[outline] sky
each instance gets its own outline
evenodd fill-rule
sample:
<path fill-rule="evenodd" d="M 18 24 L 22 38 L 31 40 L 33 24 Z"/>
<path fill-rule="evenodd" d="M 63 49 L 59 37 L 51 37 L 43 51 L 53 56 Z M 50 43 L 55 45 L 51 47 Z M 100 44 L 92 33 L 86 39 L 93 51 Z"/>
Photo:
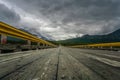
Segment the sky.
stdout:
<path fill-rule="evenodd" d="M 112 32 L 120 28 L 120 0 L 0 0 L 0 20 L 18 28 L 23 28 L 28 30 L 31 32 L 35 32 L 39 33 L 45 37 L 55 40 L 62 40 L 77 37 L 75 36 L 79 37 L 86 34 L 93 35 L 98 35 L 107 34 Z"/>

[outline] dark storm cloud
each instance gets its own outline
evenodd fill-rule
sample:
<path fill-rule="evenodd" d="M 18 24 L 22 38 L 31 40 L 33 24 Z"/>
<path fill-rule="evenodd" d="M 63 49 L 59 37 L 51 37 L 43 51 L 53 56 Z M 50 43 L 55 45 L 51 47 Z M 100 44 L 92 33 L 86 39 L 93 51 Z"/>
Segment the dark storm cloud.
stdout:
<path fill-rule="evenodd" d="M 80 34 L 78 33 L 85 34 L 103 34 L 111 32 L 119 28 L 120 28 L 119 24 L 120 18 L 120 0 L 3 0 L 7 2 L 8 2 L 12 5 L 15 5 L 23 10 L 28 13 L 34 15 L 38 18 L 43 18 L 41 19 L 47 20 L 51 22 L 47 27 L 53 27 L 55 28 L 59 26 L 61 28 L 59 28 L 61 32 L 59 32 L 60 34 L 58 35 L 53 34 L 55 35 L 53 36 L 59 36 L 62 32 L 63 33 L 66 35 L 69 35 L 65 33 L 74 34 Z M 33 24 L 32 26 L 34 26 Z"/>
<path fill-rule="evenodd" d="M 89 19 L 102 20 L 106 20 L 113 19 L 119 16 L 120 12 L 120 8 L 119 4 L 120 6 L 120 1 L 118 0 L 16 0 L 18 1 L 14 0 L 7 0 L 14 3 L 15 3 L 15 4 L 20 6 L 21 7 L 25 10 L 29 12 L 33 13 L 39 16 L 39 14 L 45 15 L 43 16 L 51 19 L 54 20 L 52 21 L 56 20 L 56 18 L 59 20 L 58 18 L 61 17 L 60 20 L 61 18 L 63 22 L 69 22 L 73 21 L 71 22 L 78 20 L 76 21 L 83 19 Z"/>
<path fill-rule="evenodd" d="M 119 16 L 119 4 L 120 4 L 119 0 L 118 1 L 110 0 L 33 0 L 35 1 L 31 0 L 20 0 L 15 3 L 19 3 L 16 5 L 19 5 L 24 9 L 30 12 L 35 13 L 39 15 L 41 13 L 45 16 L 51 17 L 55 17 L 56 19 L 56 15 L 59 16 L 64 16 L 64 21 L 74 20 L 85 19 L 104 19 L 106 20 L 114 18 Z M 17 0 L 13 0 L 14 2 Z"/>
<path fill-rule="evenodd" d="M 15 24 L 20 20 L 20 16 L 16 13 L 15 14 L 14 10 L 10 9 L 3 4 L 0 4 L 0 21 L 1 21 L 11 24 Z"/>

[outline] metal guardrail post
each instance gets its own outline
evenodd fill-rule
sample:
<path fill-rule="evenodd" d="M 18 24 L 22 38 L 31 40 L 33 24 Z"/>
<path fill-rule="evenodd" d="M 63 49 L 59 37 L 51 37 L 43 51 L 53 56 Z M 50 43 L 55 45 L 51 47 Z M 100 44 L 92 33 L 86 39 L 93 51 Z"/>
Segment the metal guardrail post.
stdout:
<path fill-rule="evenodd" d="M 1 34 L 1 44 L 6 44 L 7 42 L 7 36 L 3 34 Z"/>
<path fill-rule="evenodd" d="M 31 45 L 31 41 L 29 40 L 27 41 L 28 45 Z"/>

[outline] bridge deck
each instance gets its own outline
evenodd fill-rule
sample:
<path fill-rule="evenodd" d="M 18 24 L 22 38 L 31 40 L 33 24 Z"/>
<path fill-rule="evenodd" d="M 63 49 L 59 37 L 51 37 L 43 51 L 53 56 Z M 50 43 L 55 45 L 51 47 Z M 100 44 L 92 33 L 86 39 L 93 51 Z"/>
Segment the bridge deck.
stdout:
<path fill-rule="evenodd" d="M 32 51 L 22 52 L 16 53 L 9 55 L 0 55 L 0 70 L 1 70 L 0 74 L 1 78 L 0 80 L 120 80 L 120 52 L 110 51 L 96 50 L 78 49 L 74 48 L 58 47 L 60 48 L 49 49 Z M 13 64 L 17 65 L 13 67 L 17 68 L 16 69 L 12 71 L 9 72 L 9 74 L 1 74 L 4 72 L 10 70 L 8 69 L 12 69 Z M 20 59 L 15 63 L 11 62 L 13 61 L 7 63 L 10 59 L 14 59 L 12 60 L 19 58 L 20 56 Z M 29 57 L 23 58 L 26 56 L 30 56 L 28 55 L 32 55 L 33 57 Z M 21 66 L 20 62 L 21 63 L 26 63 Z M 30 61 L 28 65 L 28 60 L 31 60 L 31 63 Z M 35 57 L 38 57 L 36 58 L 32 60 L 31 59 Z M 5 59 L 7 58 L 8 60 Z M 18 68 L 15 67 L 17 66 Z M 35 54 L 36 56 L 34 56 Z M 6 66 L 5 64 L 6 62 Z M 21 60 L 22 59 L 24 60 Z M 5 66 L 2 66 L 3 65 Z M 19 66 L 21 67 L 18 67 Z M 5 69 L 2 69 L 3 68 Z"/>

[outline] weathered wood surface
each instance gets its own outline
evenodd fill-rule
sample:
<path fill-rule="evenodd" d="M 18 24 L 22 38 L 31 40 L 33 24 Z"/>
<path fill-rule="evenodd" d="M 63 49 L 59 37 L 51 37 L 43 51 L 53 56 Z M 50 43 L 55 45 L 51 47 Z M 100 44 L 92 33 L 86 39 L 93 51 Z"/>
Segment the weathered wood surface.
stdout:
<path fill-rule="evenodd" d="M 32 57 L 22 57 L 22 60 L 19 60 L 19 62 L 15 63 L 15 60 L 12 61 L 7 63 L 4 68 L 6 68 L 7 69 L 1 69 L 4 67 L 1 67 L 3 64 L 0 63 L 0 70 L 0 74 L 2 74 L 2 71 L 8 70 L 12 68 L 12 69 L 15 68 L 10 66 L 18 65 L 16 66 L 20 68 L 19 69 L 15 67 L 17 69 L 15 70 L 14 70 L 0 79 L 1 80 L 120 80 L 120 52 L 110 51 L 98 50 L 80 49 L 73 48 L 59 47 L 60 48 L 49 49 L 32 51 L 28 51 L 23 54 L 24 53 L 15 54 L 4 56 L 0 56 L 0 61 L 2 61 L 6 59 L 6 58 L 8 59 L 25 55 L 32 55 Z M 25 65 L 25 63 L 28 63 L 28 62 L 30 63 Z M 36 58 L 36 60 L 33 59 Z M 17 57 L 16 59 L 18 59 Z M 22 67 L 19 67 L 20 66 Z"/>

